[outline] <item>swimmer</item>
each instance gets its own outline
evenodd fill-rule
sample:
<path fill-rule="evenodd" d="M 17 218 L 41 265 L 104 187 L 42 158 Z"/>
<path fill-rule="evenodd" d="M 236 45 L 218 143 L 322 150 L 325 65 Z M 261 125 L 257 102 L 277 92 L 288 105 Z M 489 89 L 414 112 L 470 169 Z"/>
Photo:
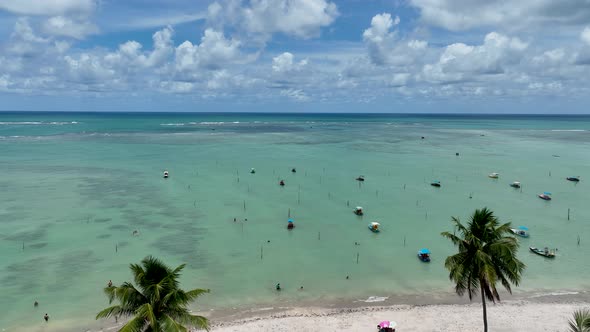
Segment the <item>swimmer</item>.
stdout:
<path fill-rule="evenodd" d="M 113 286 L 112 280 L 109 280 L 108 285 L 109 288 Z"/>
<path fill-rule="evenodd" d="M 38 307 L 39 304 L 38 301 L 35 301 L 34 303 L 34 307 Z"/>
<path fill-rule="evenodd" d="M 132 234 L 134 236 L 135 236 L 139 235 L 139 231 L 138 230 L 134 230 Z"/>
<path fill-rule="evenodd" d="M 346 276 L 346 280 L 349 280 L 349 276 Z"/>
<path fill-rule="evenodd" d="M 277 283 L 276 288 L 277 291 L 280 291 L 281 289 L 280 283 Z"/>
<path fill-rule="evenodd" d="M 47 313 L 44 315 L 44 319 L 47 323 L 49 319 L 49 315 Z"/>

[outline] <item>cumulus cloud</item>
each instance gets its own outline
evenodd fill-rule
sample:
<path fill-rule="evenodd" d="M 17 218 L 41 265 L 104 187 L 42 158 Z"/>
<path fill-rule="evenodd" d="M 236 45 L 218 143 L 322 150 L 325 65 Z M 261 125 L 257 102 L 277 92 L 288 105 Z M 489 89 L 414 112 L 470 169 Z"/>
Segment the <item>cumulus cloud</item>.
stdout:
<path fill-rule="evenodd" d="M 273 57 L 272 68 L 274 72 L 282 73 L 291 71 L 295 70 L 299 70 L 306 66 L 308 61 L 306 59 L 302 60 L 297 63 L 293 62 L 294 57 L 292 53 L 285 52 L 275 57 Z"/>
<path fill-rule="evenodd" d="M 580 35 L 580 39 L 587 44 L 590 45 L 590 26 L 586 26 Z"/>
<path fill-rule="evenodd" d="M 208 69 L 213 70 L 221 68 L 223 64 L 227 64 L 237 59 L 240 54 L 239 48 L 240 42 L 234 39 L 226 39 L 222 32 L 210 28 L 205 30 L 200 44 L 196 45 L 189 41 L 185 41 L 176 48 L 175 53 L 175 67 L 178 72 L 182 72 L 186 71 L 190 72 L 200 69 Z"/>
<path fill-rule="evenodd" d="M 69 37 L 77 39 L 82 39 L 88 35 L 94 34 L 98 33 L 98 27 L 95 25 L 89 22 L 81 20 L 76 20 L 62 16 L 54 16 L 45 21 L 43 25 L 43 32 L 49 35 L 56 36 L 60 36 Z"/>
<path fill-rule="evenodd" d="M 0 0 L 0 9 L 20 15 L 28 15 L 51 16 L 66 14 L 76 14 L 87 15 L 95 10 L 97 2 L 96 0 L 26 0 Z"/>
<path fill-rule="evenodd" d="M 339 14 L 335 3 L 326 0 L 219 0 L 210 5 L 208 11 L 210 24 L 217 25 L 230 25 L 235 26 L 248 34 L 258 36 L 263 39 L 268 39 L 272 34 L 281 33 L 301 38 L 311 38 L 319 35 L 321 28 L 331 25 Z"/>
<path fill-rule="evenodd" d="M 391 13 L 383 13 L 374 16 L 371 21 L 371 26 L 363 32 L 363 40 L 367 47 L 368 53 L 372 63 L 379 66 L 389 65 L 400 66 L 410 65 L 421 56 L 428 45 L 426 41 L 416 40 L 412 40 L 405 42 L 399 39 L 397 35 L 397 31 L 392 29 L 400 23 L 399 17 L 392 18 Z"/>
<path fill-rule="evenodd" d="M 491 32 L 485 36 L 484 43 L 478 46 L 472 46 L 461 43 L 455 43 L 447 46 L 441 55 L 437 63 L 425 65 L 423 69 L 423 78 L 428 81 L 433 82 L 455 82 L 474 79 L 479 75 L 502 74 L 507 66 L 517 64 L 523 56 L 523 51 L 529 46 L 517 38 L 511 38 L 495 32 Z"/>
<path fill-rule="evenodd" d="M 502 0 L 410 0 L 410 4 L 419 9 L 422 21 L 428 24 L 450 30 L 457 31 L 480 27 L 497 27 L 528 28 L 535 26 L 558 24 L 584 24 L 590 21 L 590 2 L 583 0 L 564 0 L 560 1 L 548 0 L 522 0 L 518 1 Z"/>

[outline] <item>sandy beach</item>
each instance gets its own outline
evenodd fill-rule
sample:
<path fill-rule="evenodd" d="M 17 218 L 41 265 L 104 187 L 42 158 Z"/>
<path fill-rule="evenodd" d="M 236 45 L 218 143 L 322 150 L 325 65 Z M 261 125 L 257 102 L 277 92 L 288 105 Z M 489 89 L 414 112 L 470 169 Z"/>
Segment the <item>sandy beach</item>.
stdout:
<path fill-rule="evenodd" d="M 295 331 L 325 331 L 376 331 L 376 325 L 382 320 L 392 320 L 398 323 L 397 331 L 430 332 L 481 331 L 483 328 L 481 303 L 475 302 L 471 304 L 449 305 L 427 305 L 421 306 L 403 305 L 346 309 L 295 308 L 277 314 L 263 315 L 233 322 L 216 324 L 211 331 L 217 332 L 235 332 L 258 331 L 262 332 Z M 489 331 L 499 332 L 510 331 L 534 332 L 545 331 L 567 331 L 567 322 L 574 310 L 590 307 L 589 302 L 554 303 L 538 303 L 524 301 L 508 301 L 488 306 L 488 315 Z"/>

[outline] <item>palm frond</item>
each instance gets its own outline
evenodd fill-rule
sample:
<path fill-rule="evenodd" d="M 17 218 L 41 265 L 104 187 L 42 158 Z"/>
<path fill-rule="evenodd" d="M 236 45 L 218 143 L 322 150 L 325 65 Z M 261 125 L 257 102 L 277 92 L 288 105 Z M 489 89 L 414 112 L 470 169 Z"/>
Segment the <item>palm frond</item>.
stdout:
<path fill-rule="evenodd" d="M 146 323 L 143 317 L 137 316 L 136 316 L 125 324 L 125 325 L 120 328 L 118 332 L 141 332 L 145 329 Z"/>

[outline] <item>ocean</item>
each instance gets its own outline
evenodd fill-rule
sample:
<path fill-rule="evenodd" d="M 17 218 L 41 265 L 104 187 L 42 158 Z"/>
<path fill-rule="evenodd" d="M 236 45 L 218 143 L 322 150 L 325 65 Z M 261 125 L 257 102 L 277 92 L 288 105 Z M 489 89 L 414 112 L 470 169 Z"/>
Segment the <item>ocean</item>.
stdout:
<path fill-rule="evenodd" d="M 439 233 L 452 229 L 451 216 L 457 216 L 466 223 L 475 208 L 489 207 L 502 221 L 530 228 L 530 238 L 522 239 L 518 257 L 528 265 L 518 292 L 589 290 L 590 265 L 585 263 L 590 252 L 590 173 L 590 116 L 358 114 L 122 113 L 30 113 L 4 112 L 0 114 L 0 290 L 0 331 L 63 331 L 95 326 L 94 314 L 109 305 L 102 291 L 110 279 L 116 284 L 132 279 L 128 266 L 151 254 L 171 265 L 187 264 L 181 279 L 184 289 L 207 288 L 212 291 L 198 300 L 193 309 L 204 311 L 304 303 L 329 303 L 336 300 L 367 301 L 398 295 L 426 296 L 453 292 L 443 260 L 456 249 Z M 548 260 L 529 252 L 529 246 L 558 248 L 556 259 Z M 432 263 L 421 263 L 415 255 L 421 247 L 432 250 Z M 377 220 L 381 225 L 381 233 L 371 233 L 366 225 Z M 536 194 L 551 191 L 553 201 L 540 200 Z M 364 207 L 362 218 L 351 213 L 355 205 Z M 566 176 L 581 176 L 580 183 L 566 182 Z M 521 181 L 522 190 L 510 188 L 509 183 Z M 295 229 L 287 230 L 287 219 L 294 218 Z M 46 312 L 52 317 L 48 325 L 41 318 Z M 429 186 L 434 179 L 441 181 L 441 188 Z M 283 291 L 277 293 L 273 287 L 280 281 Z M 492 172 L 500 173 L 498 180 L 487 177 Z M 361 175 L 366 179 L 362 183 L 354 179 Z M 171 176 L 163 179 L 165 169 Z"/>

